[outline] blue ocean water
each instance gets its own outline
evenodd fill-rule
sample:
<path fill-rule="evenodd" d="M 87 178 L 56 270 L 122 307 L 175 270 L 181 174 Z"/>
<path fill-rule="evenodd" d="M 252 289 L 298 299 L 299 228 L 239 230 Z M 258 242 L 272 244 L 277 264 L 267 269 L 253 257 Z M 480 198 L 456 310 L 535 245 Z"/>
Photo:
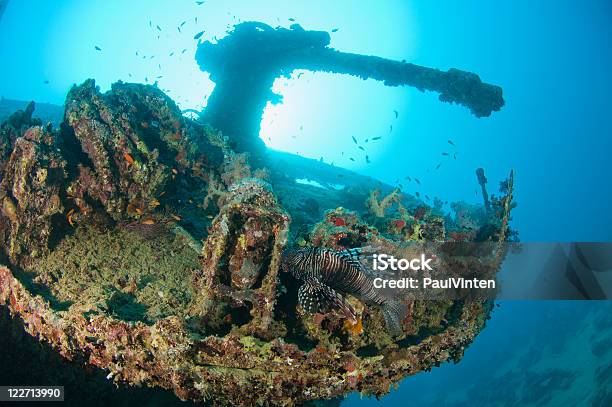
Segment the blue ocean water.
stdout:
<path fill-rule="evenodd" d="M 428 372 L 404 379 L 399 388 L 380 400 L 352 395 L 348 398 L 347 405 L 368 405 L 375 404 L 433 406 L 609 406 L 612 399 L 612 331 L 612 302 L 608 301 L 511 301 L 499 303 L 486 327 L 466 351 L 463 359 L 457 364 L 445 364 Z"/>
<path fill-rule="evenodd" d="M 332 46 L 345 51 L 382 56 L 446 70 L 453 67 L 478 73 L 484 81 L 502 86 L 507 106 L 488 118 L 477 119 L 461 107 L 440 103 L 435 95 L 404 88 L 388 88 L 379 83 L 334 75 L 306 73 L 300 78 L 279 79 L 273 89 L 284 96 L 284 103 L 266 108 L 260 135 L 269 147 L 323 160 L 393 183 L 407 175 L 420 178 L 422 185 L 404 184 L 405 191 L 438 196 L 444 200 L 480 202 L 474 170 L 483 166 L 493 187 L 515 169 L 517 206 L 512 223 L 523 241 L 612 241 L 611 180 L 612 120 L 608 95 L 612 86 L 612 3 L 606 0 L 492 2 L 472 0 L 443 2 L 391 1 L 207 1 L 200 5 L 193 1 L 168 2 L 132 1 L 75 1 L 11 0 L 0 22 L 0 95 L 9 98 L 61 104 L 69 87 L 92 76 L 104 91 L 116 80 L 158 84 L 184 108 L 203 108 L 214 85 L 205 73 L 199 71 L 193 57 L 197 43 L 192 36 L 204 29 L 203 41 L 222 37 L 229 28 L 240 21 L 254 20 L 289 27 L 293 18 L 306 29 L 339 30 L 332 34 Z M 610 405 L 610 371 L 612 338 L 609 303 L 543 302 L 507 302 L 498 307 L 484 330 L 458 365 L 446 365 L 407 379 L 383 402 L 420 405 Z M 365 162 L 350 139 L 354 136 L 361 140 L 379 135 L 383 140 L 369 146 L 370 165 Z M 441 155 L 449 149 L 449 138 L 456 144 L 457 160 Z M 347 405 L 376 402 L 356 395 L 350 397 Z"/>

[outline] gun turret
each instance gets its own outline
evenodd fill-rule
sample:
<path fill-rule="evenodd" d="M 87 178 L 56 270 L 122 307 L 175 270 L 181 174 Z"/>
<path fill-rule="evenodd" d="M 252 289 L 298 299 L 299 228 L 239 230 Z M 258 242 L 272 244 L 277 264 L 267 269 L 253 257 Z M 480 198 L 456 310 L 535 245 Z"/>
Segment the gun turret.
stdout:
<path fill-rule="evenodd" d="M 401 61 L 396 61 L 379 57 L 342 52 L 329 47 L 330 35 L 323 31 L 307 31 L 296 23 L 289 28 L 273 28 L 265 24 L 256 22 L 247 22 L 237 25 L 231 33 L 216 43 L 205 42 L 198 45 L 196 59 L 201 69 L 210 73 L 216 86 L 208 101 L 204 118 L 228 137 L 237 150 L 257 153 L 263 151 L 263 143 L 258 136 L 262 114 L 267 102 L 280 100 L 280 96 L 273 93 L 271 89 L 275 79 L 281 76 L 290 76 L 293 71 L 299 69 L 346 74 L 381 81 L 387 86 L 411 86 L 423 91 L 427 90 L 437 92 L 441 101 L 460 104 L 466 107 L 477 117 L 489 116 L 492 112 L 500 110 L 504 103 L 501 87 L 482 82 L 477 74 L 452 68 L 446 72 Z"/>

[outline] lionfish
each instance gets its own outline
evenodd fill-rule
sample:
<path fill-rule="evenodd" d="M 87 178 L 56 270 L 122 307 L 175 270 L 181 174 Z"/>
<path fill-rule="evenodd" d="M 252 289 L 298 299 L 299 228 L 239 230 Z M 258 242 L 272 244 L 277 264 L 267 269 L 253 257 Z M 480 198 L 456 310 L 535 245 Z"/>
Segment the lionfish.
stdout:
<path fill-rule="evenodd" d="M 342 294 L 350 294 L 359 298 L 369 305 L 381 306 L 388 330 L 394 335 L 400 335 L 402 331 L 402 321 L 406 314 L 406 306 L 400 301 L 387 298 L 374 287 L 373 280 L 367 273 L 359 258 L 363 250 L 358 248 L 339 251 L 325 248 L 313 247 L 311 248 L 294 248 L 288 249 L 283 253 L 282 268 L 284 272 L 289 272 L 296 278 L 303 281 L 298 293 L 298 301 L 301 307 L 308 313 L 327 313 L 331 311 L 336 311 L 348 318 L 353 324 L 357 323 L 356 313 L 352 306 L 348 303 Z"/>

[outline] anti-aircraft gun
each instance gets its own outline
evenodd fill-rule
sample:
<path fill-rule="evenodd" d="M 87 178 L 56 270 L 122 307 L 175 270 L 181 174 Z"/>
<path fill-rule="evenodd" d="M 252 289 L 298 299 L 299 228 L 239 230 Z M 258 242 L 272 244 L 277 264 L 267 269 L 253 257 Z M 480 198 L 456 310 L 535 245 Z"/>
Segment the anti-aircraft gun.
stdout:
<path fill-rule="evenodd" d="M 245 151 L 257 155 L 264 151 L 264 144 L 258 137 L 261 118 L 267 101 L 276 102 L 281 97 L 272 92 L 272 86 L 276 77 L 289 76 L 296 69 L 344 74 L 381 81 L 387 86 L 411 86 L 423 91 L 427 90 L 437 92 L 441 101 L 460 104 L 468 108 L 477 117 L 489 116 L 493 111 L 499 111 L 504 104 L 501 87 L 482 82 L 477 74 L 452 68 L 445 72 L 440 70 L 373 56 L 342 52 L 330 47 L 330 36 L 327 32 L 305 30 L 297 23 L 288 28 L 275 28 L 259 22 L 247 22 L 237 25 L 231 33 L 217 42 L 203 42 L 198 45 L 196 60 L 203 71 L 210 72 L 210 77 L 216 86 L 208 101 L 204 114 L 204 119 L 227 136 L 238 151 Z"/>

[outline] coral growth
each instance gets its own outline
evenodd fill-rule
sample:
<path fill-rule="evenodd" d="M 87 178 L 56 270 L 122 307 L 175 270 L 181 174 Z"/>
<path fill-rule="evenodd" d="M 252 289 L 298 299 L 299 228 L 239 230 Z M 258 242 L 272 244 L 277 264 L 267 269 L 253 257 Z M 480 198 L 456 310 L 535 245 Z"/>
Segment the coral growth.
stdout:
<path fill-rule="evenodd" d="M 5 169 L 0 185 L 0 240 L 6 254 L 12 262 L 18 263 L 25 259 L 46 253 L 51 238 L 66 221 L 60 216 L 64 209 L 62 201 L 63 188 L 66 177 L 66 163 L 56 150 L 56 134 L 40 127 L 33 127 L 25 131 L 24 136 L 15 140 L 11 155 L 5 165 Z"/>
<path fill-rule="evenodd" d="M 409 346 L 390 346 L 374 352 L 365 348 L 357 351 L 342 350 L 340 343 L 324 343 L 307 352 L 281 338 L 263 341 L 251 336 L 234 335 L 195 337 L 180 318 L 172 316 L 157 321 L 150 326 L 140 322 L 128 322 L 108 316 L 85 314 L 72 306 L 68 311 L 57 312 L 42 297 L 32 295 L 12 274 L 7 268 L 0 267 L 0 304 L 7 304 L 12 312 L 24 319 L 24 327 L 31 335 L 43 338 L 67 359 L 74 359 L 84 356 L 88 363 L 108 371 L 108 377 L 118 382 L 125 382 L 140 386 L 159 386 L 172 390 L 182 399 L 213 402 L 218 405 L 237 405 L 244 406 L 260 404 L 294 405 L 315 399 L 336 397 L 352 391 L 378 395 L 388 392 L 391 386 L 405 376 L 424 370 L 448 360 L 458 360 L 466 347 L 483 327 L 488 310 L 478 303 L 467 304 L 456 311 L 457 318 L 452 325 Z M 413 320 L 425 317 L 432 310 L 413 312 Z M 435 326 L 436 318 L 422 319 Z"/>
<path fill-rule="evenodd" d="M 35 103 L 30 101 L 24 110 L 19 110 L 11 114 L 0 126 L 0 176 L 3 176 L 3 165 L 8 158 L 14 146 L 15 141 L 24 134 L 28 128 L 41 125 L 41 121 L 31 117 L 35 109 Z"/>
<path fill-rule="evenodd" d="M 72 129 L 76 140 L 87 157 L 82 160 L 92 164 L 88 167 L 81 162 L 77 163 L 79 173 L 76 180 L 69 188 L 71 195 L 80 199 L 92 199 L 101 203 L 109 215 L 115 220 L 121 220 L 127 217 L 138 218 L 159 200 L 161 192 L 180 174 L 184 174 L 196 161 L 208 163 L 211 159 L 204 159 L 205 155 L 199 151 L 199 145 L 187 128 L 179 110 L 171 100 L 155 87 L 120 83 L 114 84 L 111 91 L 104 95 L 100 94 L 93 81 L 89 80 L 69 92 L 66 105 L 66 122 Z"/>
<path fill-rule="evenodd" d="M 385 211 L 389 209 L 394 203 L 398 203 L 402 198 L 402 196 L 399 189 L 395 189 L 390 193 L 380 200 L 380 189 L 376 189 L 371 192 L 366 203 L 366 205 L 370 212 L 375 216 L 381 218 L 385 216 Z"/>
<path fill-rule="evenodd" d="M 273 312 L 277 288 L 277 277 L 281 251 L 286 243 L 289 221 L 289 217 L 279 206 L 268 184 L 258 178 L 246 178 L 231 185 L 221 199 L 220 211 L 211 227 L 202 252 L 203 261 L 201 274 L 196 279 L 199 294 L 192 307 L 195 314 L 206 317 L 212 312 L 218 311 L 219 303 L 210 302 L 216 299 L 222 302 L 229 302 L 237 306 L 249 306 L 252 319 L 247 325 L 240 327 L 243 332 L 266 338 L 273 336 Z"/>
<path fill-rule="evenodd" d="M 282 250 L 289 244 L 334 248 L 368 247 L 403 257 L 413 257 L 418 249 L 434 253 L 440 267 L 458 275 L 495 274 L 499 259 L 487 247 L 479 253 L 460 251 L 445 239 L 500 242 L 515 237 L 509 227 L 513 182 L 511 175 L 501 197 L 491 196 L 491 211 L 457 203 L 455 219 L 414 199 L 403 197 L 397 189 L 381 199 L 379 190 L 367 195 L 373 183 L 340 191 L 303 185 L 277 168 L 252 170 L 249 156 L 233 151 L 227 138 L 206 124 L 183 118 L 173 102 L 156 87 L 119 83 L 102 95 L 91 80 L 69 91 L 64 124 L 58 129 L 39 126 L 31 120 L 31 109 L 16 115 L 1 127 L 0 237 L 5 256 L 0 267 L 0 303 L 24 321 L 24 330 L 46 342 L 67 359 L 81 360 L 106 371 L 115 382 L 138 386 L 157 386 L 173 390 L 180 398 L 220 405 L 297 404 L 316 399 L 338 397 L 352 391 L 381 395 L 405 376 L 426 370 L 447 360 L 457 360 L 482 328 L 490 310 L 490 302 L 442 299 L 400 298 L 408 307 L 402 334 L 393 338 L 386 330 L 383 312 L 347 295 L 359 318 L 354 325 L 333 314 L 300 315 L 296 302 L 297 286 L 287 273 L 279 273 Z M 329 185 L 338 177 L 327 168 L 302 161 L 305 168 L 316 168 Z M 300 218 L 294 240 L 289 233 L 290 218 Z"/>
<path fill-rule="evenodd" d="M 45 253 L 53 239 L 59 239 L 77 225 L 94 225 L 105 227 L 137 221 L 155 222 L 155 217 L 182 223 L 190 232 L 202 237 L 208 225 L 206 208 L 183 204 L 206 189 L 206 174 L 224 164 L 224 153 L 210 127 L 184 120 L 175 104 L 158 89 L 152 86 L 118 83 L 107 94 L 100 94 L 92 79 L 82 85 L 73 87 L 67 96 L 65 121 L 59 130 L 37 126 L 40 122 L 32 118 L 34 104 L 12 115 L 0 128 L 0 172 L 3 176 L 0 191 L 3 209 L 0 213 L 0 236 L 5 254 L 15 263 L 19 263 L 20 252 L 35 257 Z"/>

